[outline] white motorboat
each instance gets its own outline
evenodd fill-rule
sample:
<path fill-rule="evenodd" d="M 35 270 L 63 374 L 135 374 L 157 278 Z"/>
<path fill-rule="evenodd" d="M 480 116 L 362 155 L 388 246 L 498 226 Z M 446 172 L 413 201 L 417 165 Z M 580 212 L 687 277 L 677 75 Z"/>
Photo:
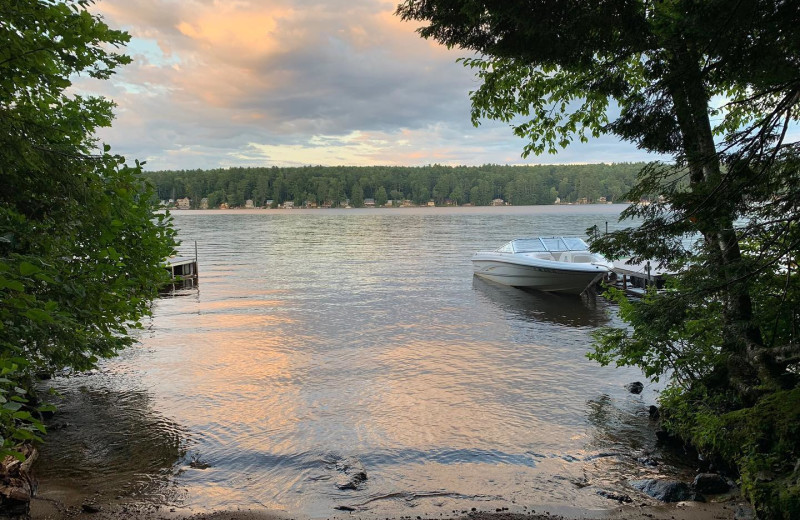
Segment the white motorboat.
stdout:
<path fill-rule="evenodd" d="M 515 239 L 493 251 L 480 251 L 474 254 L 472 258 L 475 274 L 498 283 L 510 286 L 532 288 L 545 291 L 579 294 L 612 270 L 613 264 L 601 255 L 590 252 L 588 246 L 580 237 L 533 237 Z"/>

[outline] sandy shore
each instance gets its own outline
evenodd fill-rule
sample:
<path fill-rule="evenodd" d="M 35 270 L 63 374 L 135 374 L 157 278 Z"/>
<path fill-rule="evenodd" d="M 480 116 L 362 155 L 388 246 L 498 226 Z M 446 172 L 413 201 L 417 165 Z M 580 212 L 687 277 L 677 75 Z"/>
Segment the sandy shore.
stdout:
<path fill-rule="evenodd" d="M 400 516 L 393 520 L 612 520 L 633 519 L 668 520 L 750 520 L 754 518 L 751 507 L 739 498 L 733 498 L 724 502 L 682 502 L 674 504 L 625 504 L 605 510 L 589 510 L 566 507 L 524 507 L 522 512 L 465 511 L 430 512 Z M 71 505 L 53 498 L 35 497 L 31 504 L 31 518 L 35 520 L 58 520 L 67 519 L 110 520 L 114 519 L 129 520 L 314 520 L 300 515 L 293 515 L 287 512 L 249 509 L 204 512 L 192 511 L 171 507 L 140 503 L 125 504 L 97 503 L 88 508 L 78 504 Z M 338 512 L 328 518 L 340 520 L 360 519 L 369 520 L 392 520 L 373 513 L 356 511 L 352 512 Z"/>

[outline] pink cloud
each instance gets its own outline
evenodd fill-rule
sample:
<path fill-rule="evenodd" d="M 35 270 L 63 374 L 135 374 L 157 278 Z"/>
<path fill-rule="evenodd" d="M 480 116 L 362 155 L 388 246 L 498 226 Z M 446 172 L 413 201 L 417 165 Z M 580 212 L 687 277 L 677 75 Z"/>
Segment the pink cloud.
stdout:
<path fill-rule="evenodd" d="M 221 0 L 101 0 L 95 7 L 112 26 L 128 30 L 134 38 L 128 50 L 136 60 L 108 82 L 99 85 L 81 80 L 77 88 L 106 95 L 118 103 L 118 116 L 114 128 L 103 132 L 102 137 L 127 154 L 149 160 L 152 168 L 211 167 L 240 164 L 302 163 L 302 159 L 379 164 L 473 163 L 502 162 L 508 156 L 518 156 L 524 144 L 502 125 L 486 124 L 475 130 L 469 120 L 468 92 L 477 86 L 471 72 L 454 62 L 460 54 L 419 38 L 414 25 L 394 17 L 395 3 L 378 0 L 351 0 L 345 3 L 316 0 L 225 1 Z M 292 153 L 279 153 L 282 146 Z"/>

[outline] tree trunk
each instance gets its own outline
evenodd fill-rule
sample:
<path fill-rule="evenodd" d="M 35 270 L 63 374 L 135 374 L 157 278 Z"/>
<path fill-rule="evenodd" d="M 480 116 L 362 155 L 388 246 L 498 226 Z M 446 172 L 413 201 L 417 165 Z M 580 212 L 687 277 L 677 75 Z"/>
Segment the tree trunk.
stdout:
<path fill-rule="evenodd" d="M 686 160 L 690 175 L 690 184 L 693 191 L 703 191 L 709 198 L 700 209 L 700 215 L 707 215 L 698 221 L 698 229 L 702 234 L 711 255 L 712 271 L 716 271 L 726 286 L 723 292 L 724 310 L 723 350 L 728 356 L 728 368 L 733 385 L 747 401 L 754 397 L 754 388 L 759 385 L 777 386 L 781 370 L 763 354 L 763 344 L 760 329 L 754 325 L 752 304 L 748 284 L 744 276 L 742 258 L 737 236 L 733 228 L 734 216 L 728 203 L 719 204 L 714 197 L 725 196 L 717 189 L 723 181 L 709 117 L 709 98 L 704 86 L 699 55 L 679 42 L 670 58 L 671 74 L 668 85 L 682 137 Z M 709 207 L 711 212 L 702 212 Z"/>

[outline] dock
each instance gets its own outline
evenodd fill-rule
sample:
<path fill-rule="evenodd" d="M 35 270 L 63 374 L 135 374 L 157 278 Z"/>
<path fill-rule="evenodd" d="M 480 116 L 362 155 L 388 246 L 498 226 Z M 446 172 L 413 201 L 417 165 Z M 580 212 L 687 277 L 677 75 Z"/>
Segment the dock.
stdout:
<path fill-rule="evenodd" d="M 663 288 L 665 281 L 665 275 L 672 274 L 664 270 L 657 268 L 657 264 L 648 260 L 640 263 L 628 264 L 626 260 L 618 260 L 613 262 L 612 281 L 617 287 L 621 287 L 623 291 L 630 295 L 637 296 L 643 296 L 648 286 L 654 286 L 658 289 Z"/>
<path fill-rule="evenodd" d="M 163 263 L 164 268 L 168 270 L 171 276 L 171 280 L 162 287 L 159 291 L 161 295 L 174 295 L 185 289 L 190 289 L 196 287 L 199 281 L 198 274 L 198 266 L 197 257 L 175 256 L 166 259 Z"/>
<path fill-rule="evenodd" d="M 198 274 L 197 261 L 197 257 L 189 257 L 178 256 L 168 258 L 164 263 L 165 268 L 170 271 L 171 276 L 173 280 L 177 277 L 185 279 L 188 278 L 197 278 Z"/>
<path fill-rule="evenodd" d="M 194 247 L 194 257 L 182 256 L 175 256 L 167 258 L 163 263 L 164 267 L 170 272 L 173 284 L 177 281 L 186 281 L 190 280 L 194 283 L 198 278 L 198 264 L 197 243 L 195 240 Z"/>

